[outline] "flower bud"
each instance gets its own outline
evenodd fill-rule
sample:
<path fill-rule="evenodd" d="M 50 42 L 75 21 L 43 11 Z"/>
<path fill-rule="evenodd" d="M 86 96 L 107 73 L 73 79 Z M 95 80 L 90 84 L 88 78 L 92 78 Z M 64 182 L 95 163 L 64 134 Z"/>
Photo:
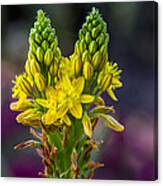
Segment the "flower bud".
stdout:
<path fill-rule="evenodd" d="M 35 35 L 35 40 L 39 45 L 42 41 L 42 36 L 37 33 Z"/>
<path fill-rule="evenodd" d="M 91 61 L 91 57 L 88 51 L 89 50 L 85 50 L 85 51 L 82 55 L 82 62 L 84 63 L 86 61 L 90 62 Z"/>
<path fill-rule="evenodd" d="M 75 44 L 75 54 L 76 52 L 79 56 L 80 54 L 79 46 L 79 42 L 78 40 Z"/>
<path fill-rule="evenodd" d="M 97 69 L 99 65 L 101 62 L 102 56 L 100 52 L 101 51 L 98 51 L 93 55 L 91 63 L 93 65 L 94 69 Z"/>
<path fill-rule="evenodd" d="M 45 52 L 44 59 L 44 64 L 47 66 L 49 66 L 52 61 L 53 57 L 53 53 L 51 49 L 49 49 Z"/>
<path fill-rule="evenodd" d="M 55 51 L 58 44 L 58 41 L 56 37 L 55 40 L 51 43 L 50 47 L 52 51 Z"/>
<path fill-rule="evenodd" d="M 52 62 L 50 66 L 49 71 L 52 76 L 56 76 L 57 75 L 58 67 L 58 62 L 57 64 L 54 60 L 54 62 Z"/>
<path fill-rule="evenodd" d="M 48 71 L 48 83 L 47 83 L 49 87 L 51 84 L 52 78 L 50 73 Z"/>
<path fill-rule="evenodd" d="M 43 62 L 43 59 L 44 53 L 41 47 L 38 47 L 36 53 L 37 58 L 39 62 Z"/>
<path fill-rule="evenodd" d="M 97 27 L 93 28 L 91 34 L 92 34 L 92 38 L 96 38 L 101 30 L 102 28 L 101 24 L 100 23 Z"/>
<path fill-rule="evenodd" d="M 81 70 L 82 64 L 81 60 L 76 56 L 74 56 L 70 59 L 72 60 L 73 74 L 76 76 L 78 76 L 79 75 Z"/>
<path fill-rule="evenodd" d="M 55 51 L 55 53 L 54 53 L 56 58 L 59 59 L 61 58 L 61 51 L 59 47 L 57 47 Z"/>
<path fill-rule="evenodd" d="M 86 80 L 92 79 L 91 78 L 93 75 L 93 69 L 92 65 L 88 62 L 87 61 L 84 63 L 83 70 L 83 74 Z"/>
<path fill-rule="evenodd" d="M 92 55 L 93 54 L 96 52 L 97 48 L 97 43 L 94 41 L 92 41 L 89 46 L 89 51 Z"/>
<path fill-rule="evenodd" d="M 106 74 L 102 79 L 100 83 L 100 88 L 104 91 L 108 89 L 111 84 L 112 79 L 112 75 L 108 74 Z"/>
<path fill-rule="evenodd" d="M 47 41 L 45 40 L 44 40 L 41 45 L 44 51 L 46 51 L 49 47 L 49 45 Z"/>
<path fill-rule="evenodd" d="M 81 54 L 85 51 L 86 47 L 86 44 L 84 40 L 82 39 L 79 44 L 79 46 L 80 54 Z"/>
<path fill-rule="evenodd" d="M 30 95 L 32 91 L 32 87 L 29 81 L 24 77 L 23 77 L 20 83 L 20 87 L 21 89 L 26 95 Z"/>
<path fill-rule="evenodd" d="M 28 59 L 25 64 L 25 70 L 28 75 L 31 75 L 30 63 Z"/>
<path fill-rule="evenodd" d="M 91 121 L 89 117 L 85 111 L 83 118 L 82 119 L 83 128 L 86 135 L 90 138 L 92 138 L 92 126 Z"/>
<path fill-rule="evenodd" d="M 35 81 L 35 83 L 39 91 L 42 92 L 45 88 L 45 81 L 44 76 L 40 73 L 36 73 L 34 77 Z"/>
<path fill-rule="evenodd" d="M 39 63 L 34 60 L 31 60 L 30 64 L 31 62 L 30 66 L 31 68 L 31 72 L 34 77 L 37 72 L 40 73 L 41 71 L 40 65 L 38 64 Z"/>
<path fill-rule="evenodd" d="M 97 37 L 96 41 L 99 45 L 103 45 L 101 44 L 104 43 L 105 39 L 105 35 L 106 34 L 102 33 Z"/>
<path fill-rule="evenodd" d="M 91 41 L 91 37 L 90 32 L 87 32 L 85 36 L 86 43 L 89 44 Z"/>
<path fill-rule="evenodd" d="M 30 60 L 35 59 L 35 55 L 33 54 L 32 50 L 29 50 L 28 55 L 28 59 Z"/>

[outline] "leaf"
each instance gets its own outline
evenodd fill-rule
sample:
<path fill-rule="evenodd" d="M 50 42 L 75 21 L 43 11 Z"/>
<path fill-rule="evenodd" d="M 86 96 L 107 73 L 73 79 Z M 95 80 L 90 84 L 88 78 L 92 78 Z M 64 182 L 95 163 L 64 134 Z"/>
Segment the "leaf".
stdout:
<path fill-rule="evenodd" d="M 59 150 L 62 146 L 61 141 L 61 137 L 58 132 L 54 131 L 52 132 L 51 132 L 47 134 L 49 143 L 51 144 L 49 145 L 55 145 Z"/>

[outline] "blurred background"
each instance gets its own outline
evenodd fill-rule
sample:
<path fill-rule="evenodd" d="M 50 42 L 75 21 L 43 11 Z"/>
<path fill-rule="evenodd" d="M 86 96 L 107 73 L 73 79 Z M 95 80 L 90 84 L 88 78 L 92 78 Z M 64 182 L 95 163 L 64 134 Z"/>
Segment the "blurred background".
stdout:
<path fill-rule="evenodd" d="M 2 113 L 1 115 L 2 163 L 2 176 L 15 177 L 39 177 L 38 173 L 42 168 L 41 161 L 34 150 L 17 151 L 13 149 L 14 145 L 31 137 L 29 133 L 29 128 L 16 123 L 15 117 L 18 113 L 10 111 L 9 104 L 12 100 L 11 95 L 12 80 L 15 76 L 23 71 L 24 65 L 27 57 L 28 47 L 28 37 L 30 29 L 33 25 L 35 18 L 37 9 L 43 9 L 51 19 L 53 25 L 56 29 L 62 54 L 66 56 L 72 53 L 74 44 L 77 38 L 78 32 L 85 20 L 86 16 L 93 6 L 98 7 L 104 19 L 107 23 L 111 41 L 109 45 L 109 56 L 110 60 L 116 61 L 123 71 L 122 76 L 124 87 L 116 91 L 120 102 L 114 103 L 105 94 L 103 96 L 109 104 L 113 104 L 116 109 L 116 118 L 125 125 L 126 130 L 121 133 L 117 133 L 108 129 L 103 125 L 97 125 L 95 136 L 97 138 L 104 139 L 105 143 L 101 146 L 99 151 L 93 155 L 96 160 L 105 163 L 104 167 L 99 169 L 95 172 L 94 179 L 115 179 L 154 180 L 157 176 L 157 52 L 156 29 L 157 21 L 155 15 L 154 2 L 150 2 L 124 3 L 111 3 L 67 4 L 28 5 L 3 5 L 1 8 L 1 30 L 2 28 L 1 59 L 1 89 L 2 93 L 1 106 Z"/>

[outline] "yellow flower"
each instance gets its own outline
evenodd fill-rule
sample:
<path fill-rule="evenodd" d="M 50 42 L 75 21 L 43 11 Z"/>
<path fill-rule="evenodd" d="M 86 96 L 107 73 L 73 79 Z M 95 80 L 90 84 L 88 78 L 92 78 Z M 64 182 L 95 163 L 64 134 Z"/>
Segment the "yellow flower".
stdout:
<path fill-rule="evenodd" d="M 78 119 L 81 119 L 83 111 L 82 104 L 90 103 L 94 101 L 94 96 L 87 94 L 82 94 L 82 93 L 84 89 L 85 82 L 84 77 L 81 76 L 76 79 L 73 79 L 72 81 L 66 76 L 62 78 L 63 79 L 59 82 L 58 83 L 56 89 L 61 90 L 59 94 L 60 104 L 62 106 L 60 106 L 64 111 L 66 114 L 68 110 L 72 115 L 73 116 Z"/>
<path fill-rule="evenodd" d="M 112 91 L 115 90 L 117 88 L 121 88 L 123 85 L 121 81 L 120 80 L 120 75 L 122 71 L 123 70 L 119 70 L 118 65 L 117 63 L 113 63 L 109 62 L 110 63 L 106 63 L 105 67 L 103 69 L 99 74 L 97 82 L 101 89 L 104 91 L 106 90 L 111 98 L 115 101 L 117 101 L 118 100 L 114 92 Z"/>
<path fill-rule="evenodd" d="M 47 125 L 54 124 L 58 119 L 62 119 L 69 127 L 71 125 L 71 121 L 69 118 L 68 114 L 65 114 L 69 111 L 71 115 L 78 119 L 81 119 L 82 117 L 83 112 L 82 103 L 86 104 L 94 101 L 94 96 L 86 94 L 82 94 L 84 87 L 85 82 L 84 77 L 80 77 L 71 81 L 67 76 L 62 78 L 62 80 L 58 81 L 55 87 L 55 89 L 51 87 L 48 87 L 46 91 L 46 95 L 47 99 L 36 99 L 36 102 L 42 106 L 48 108 L 48 111 L 44 114 L 43 118 L 43 122 Z"/>
<path fill-rule="evenodd" d="M 10 105 L 10 109 L 16 111 L 22 111 L 26 110 L 26 109 L 31 107 L 32 106 L 32 102 L 31 99 L 27 99 L 27 96 L 23 93 L 22 93 L 18 96 L 20 96 L 18 101 L 14 102 L 13 101 Z"/>
<path fill-rule="evenodd" d="M 12 97 L 14 98 L 18 97 L 18 98 L 23 94 L 28 95 L 32 90 L 31 91 L 33 84 L 33 83 L 30 78 L 26 73 L 23 73 L 18 76 L 16 74 L 15 79 L 16 80 L 11 82 L 14 83 L 14 87 L 12 89 L 12 94 L 13 92 Z"/>

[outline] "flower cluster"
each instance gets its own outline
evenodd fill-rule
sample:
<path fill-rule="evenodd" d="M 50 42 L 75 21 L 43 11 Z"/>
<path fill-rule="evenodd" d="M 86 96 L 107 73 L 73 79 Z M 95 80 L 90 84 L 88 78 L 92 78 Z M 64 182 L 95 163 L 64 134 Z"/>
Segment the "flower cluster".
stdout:
<path fill-rule="evenodd" d="M 56 30 L 52 27 L 50 19 L 46 17 L 45 13 L 41 9 L 37 13 L 37 19 L 33 27 L 30 32 L 29 39 L 29 50 L 25 66 L 25 71 L 14 79 L 13 93 L 12 96 L 18 100 L 10 104 L 11 110 L 22 112 L 16 117 L 17 122 L 22 124 L 37 128 L 48 128 L 53 126 L 58 133 L 59 133 L 66 127 L 71 129 L 72 125 L 82 124 L 82 126 L 79 130 L 83 131 L 83 135 L 92 140 L 93 131 L 98 119 L 102 118 L 107 126 L 116 131 L 123 131 L 124 127 L 110 115 L 107 113 L 114 112 L 113 106 L 106 106 L 101 94 L 106 91 L 110 97 L 114 102 L 118 100 L 114 92 L 116 88 L 122 87 L 122 83 L 120 80 L 121 71 L 116 63 L 109 61 L 108 56 L 108 52 L 109 36 L 107 32 L 107 25 L 103 20 L 97 9 L 93 8 L 79 32 L 78 39 L 75 44 L 73 53 L 67 57 L 63 57 L 60 49 L 58 45 L 58 40 L 56 34 Z M 73 149 L 71 155 L 73 158 L 74 153 Z"/>

